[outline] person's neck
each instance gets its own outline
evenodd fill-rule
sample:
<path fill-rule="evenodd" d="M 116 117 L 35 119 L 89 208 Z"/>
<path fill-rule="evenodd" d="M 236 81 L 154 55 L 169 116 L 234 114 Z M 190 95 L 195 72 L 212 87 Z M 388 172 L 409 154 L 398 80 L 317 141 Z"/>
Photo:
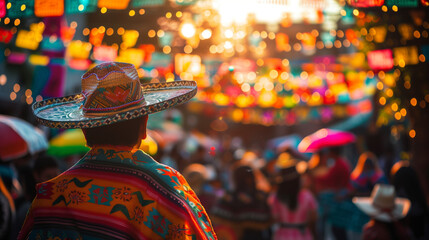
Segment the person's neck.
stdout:
<path fill-rule="evenodd" d="M 94 149 L 104 148 L 102 149 L 112 149 L 122 151 L 131 151 L 135 148 L 130 146 L 113 145 L 95 145 L 91 147 L 92 151 Z"/>

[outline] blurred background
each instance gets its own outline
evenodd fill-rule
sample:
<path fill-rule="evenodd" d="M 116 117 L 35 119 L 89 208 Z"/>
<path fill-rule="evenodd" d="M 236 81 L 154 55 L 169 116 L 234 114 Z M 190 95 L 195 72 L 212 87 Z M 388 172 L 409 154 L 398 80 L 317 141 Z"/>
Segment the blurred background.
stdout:
<path fill-rule="evenodd" d="M 96 64 L 106 61 L 128 62 L 135 65 L 142 83 L 182 80 L 195 80 L 198 84 L 198 92 L 191 102 L 175 109 L 151 115 L 149 119 L 149 137 L 141 147 L 157 159 L 181 171 L 193 162 L 209 165 L 210 179 L 220 180 L 216 184 L 228 188 L 222 180 L 233 159 L 243 159 L 243 153 L 251 152 L 258 156 L 249 161 L 258 169 L 266 167 L 286 150 L 300 155 L 300 159 L 310 159 L 312 153 L 299 153 L 298 145 L 303 138 L 323 128 L 348 132 L 356 137 L 341 149 L 352 170 L 356 166 L 360 154 L 367 151 L 374 153 L 383 172 L 389 178 L 393 164 L 405 159 L 416 171 L 427 200 L 429 195 L 429 110 L 429 64 L 429 0 L 164 0 L 0 0 L 0 114 L 16 117 L 25 120 L 41 131 L 49 144 L 39 149 L 58 159 L 63 171 L 88 150 L 81 132 L 49 129 L 37 124 L 31 112 L 31 104 L 43 99 L 80 93 L 81 75 Z M 7 138 L 2 131 L 0 138 Z"/>

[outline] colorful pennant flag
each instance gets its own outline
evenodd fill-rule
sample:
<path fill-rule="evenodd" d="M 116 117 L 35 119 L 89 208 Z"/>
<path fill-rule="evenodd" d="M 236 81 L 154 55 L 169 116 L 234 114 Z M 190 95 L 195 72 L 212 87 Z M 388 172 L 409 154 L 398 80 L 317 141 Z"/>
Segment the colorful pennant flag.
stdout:
<path fill-rule="evenodd" d="M 110 46 L 103 45 L 99 46 L 94 46 L 93 54 L 93 58 L 96 60 L 101 61 L 115 61 L 115 60 L 117 57 L 118 53 L 117 48 Z"/>
<path fill-rule="evenodd" d="M 407 46 L 405 47 L 401 47 L 395 48 L 393 49 L 394 61 L 397 64 L 401 67 L 403 67 L 407 65 L 412 65 L 417 64 L 419 63 L 418 56 L 418 50 L 417 46 Z"/>
<path fill-rule="evenodd" d="M 84 59 L 88 59 L 92 47 L 91 43 L 87 42 L 83 42 L 79 40 L 73 40 L 75 41 L 71 41 L 67 48 L 67 53 L 71 58 Z"/>
<path fill-rule="evenodd" d="M 0 18 L 2 18 L 6 16 L 6 4 L 5 0 L 0 0 Z"/>
<path fill-rule="evenodd" d="M 136 45 L 138 37 L 139 37 L 139 32 L 136 30 L 125 30 L 124 34 L 122 36 L 122 40 L 125 48 L 128 48 L 133 47 Z"/>
<path fill-rule="evenodd" d="M 106 7 L 104 8 L 110 9 L 114 9 L 119 10 L 126 9 L 128 6 L 129 0 L 120 0 L 122 1 L 114 0 L 99 0 L 98 3 L 98 7 L 101 8 Z"/>
<path fill-rule="evenodd" d="M 36 16 L 39 17 L 45 17 L 62 16 L 64 13 L 64 0 L 34 0 L 34 11 Z"/>
<path fill-rule="evenodd" d="M 88 13 L 95 12 L 97 9 L 97 0 L 65 0 L 65 10 L 66 14 L 86 13 Z"/>
<path fill-rule="evenodd" d="M 368 52 L 367 56 L 368 60 L 368 64 L 372 70 L 389 70 L 393 68 L 394 64 L 393 58 L 392 51 L 391 49 L 386 49 L 382 50 L 377 50 L 369 52 Z"/>
<path fill-rule="evenodd" d="M 165 0 L 133 0 L 132 3 L 132 7 L 135 8 L 150 6 L 156 6 L 163 5 L 165 2 Z"/>

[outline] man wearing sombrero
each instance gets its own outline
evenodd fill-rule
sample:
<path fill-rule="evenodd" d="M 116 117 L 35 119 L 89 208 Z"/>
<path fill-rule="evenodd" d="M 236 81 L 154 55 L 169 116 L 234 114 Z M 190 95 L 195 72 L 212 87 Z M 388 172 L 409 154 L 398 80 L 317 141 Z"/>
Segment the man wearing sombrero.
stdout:
<path fill-rule="evenodd" d="M 93 68 L 82 76 L 82 94 L 40 101 L 33 105 L 34 114 L 43 125 L 55 128 L 82 128 L 91 150 L 75 165 L 57 177 L 37 186 L 37 195 L 30 209 L 18 239 L 178 239 L 216 239 L 211 223 L 203 207 L 195 194 L 181 174 L 170 167 L 160 164 L 142 151 L 138 149 L 138 145 L 146 136 L 147 115 L 181 104 L 191 99 L 196 94 L 196 83 L 192 81 L 179 81 L 141 85 L 135 67 L 125 63 L 103 63 Z"/>
<path fill-rule="evenodd" d="M 391 239 L 406 240 L 414 239 L 411 230 L 405 222 L 399 221 L 407 215 L 411 205 L 410 200 L 396 197 L 394 185 L 385 184 L 376 184 L 374 187 L 370 197 L 354 197 L 353 202 L 358 208 L 372 218 L 363 228 L 362 237 L 363 240 L 389 240 Z"/>

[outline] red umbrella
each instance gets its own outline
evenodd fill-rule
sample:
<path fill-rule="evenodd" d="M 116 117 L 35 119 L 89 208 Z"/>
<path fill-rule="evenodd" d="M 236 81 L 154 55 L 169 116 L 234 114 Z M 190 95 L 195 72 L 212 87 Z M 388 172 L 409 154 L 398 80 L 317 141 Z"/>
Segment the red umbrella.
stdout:
<path fill-rule="evenodd" d="M 299 152 L 316 152 L 322 149 L 322 148 L 340 146 L 354 142 L 356 138 L 354 134 L 350 132 L 336 130 L 324 128 L 306 137 L 299 143 L 298 148 Z"/>
<path fill-rule="evenodd" d="M 28 153 L 33 154 L 40 151 L 46 150 L 48 147 L 48 143 L 46 138 L 41 131 L 29 123 L 21 119 L 9 116 L 4 115 L 0 115 L 0 160 L 7 161 L 24 156 Z"/>

